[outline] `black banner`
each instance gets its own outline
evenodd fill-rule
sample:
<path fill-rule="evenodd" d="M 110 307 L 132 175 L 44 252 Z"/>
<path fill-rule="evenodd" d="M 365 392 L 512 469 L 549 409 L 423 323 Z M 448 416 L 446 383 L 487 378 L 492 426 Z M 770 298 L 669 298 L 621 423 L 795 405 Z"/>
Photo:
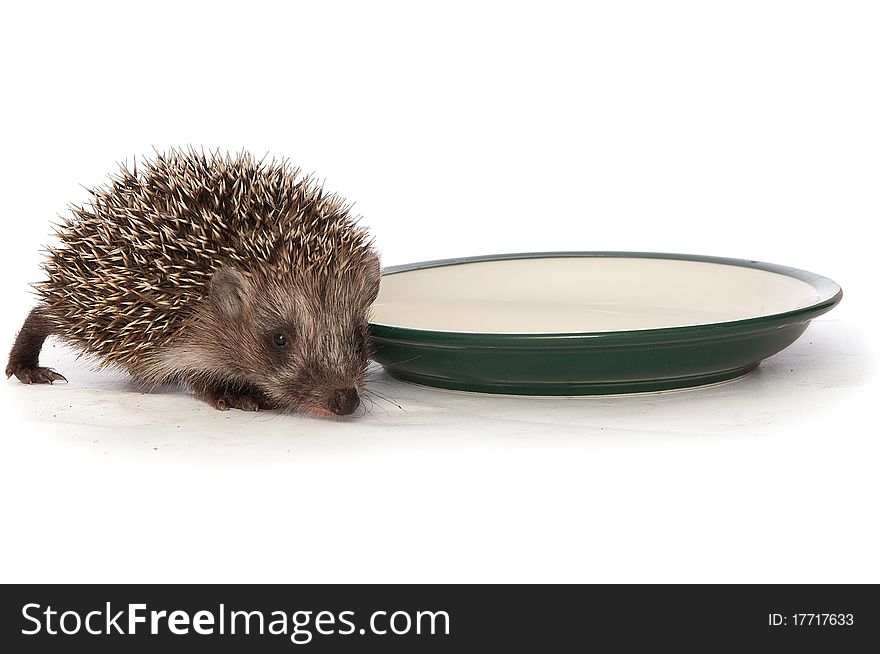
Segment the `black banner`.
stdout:
<path fill-rule="evenodd" d="M 737 646 L 779 651 L 855 651 L 879 640 L 880 597 L 874 585 L 269 585 L 10 585 L 2 587 L 0 648 L 5 652 L 87 651 L 92 652 L 299 652 L 383 651 L 390 652 L 503 651 L 568 651 L 595 646 L 620 652 L 641 649 L 708 652 Z"/>

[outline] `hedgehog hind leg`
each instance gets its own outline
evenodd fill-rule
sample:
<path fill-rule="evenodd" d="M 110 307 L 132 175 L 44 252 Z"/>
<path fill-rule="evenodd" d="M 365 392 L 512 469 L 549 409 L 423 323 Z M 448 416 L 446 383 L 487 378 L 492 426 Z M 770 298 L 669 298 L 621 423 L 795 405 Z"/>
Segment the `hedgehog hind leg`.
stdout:
<path fill-rule="evenodd" d="M 9 356 L 8 364 L 5 371 L 7 378 L 13 375 L 23 383 L 27 384 L 42 383 L 52 384 L 56 381 L 67 381 L 65 377 L 50 368 L 39 366 L 39 354 L 45 340 L 53 331 L 52 323 L 41 311 L 39 307 L 32 310 L 25 320 L 17 336 Z"/>

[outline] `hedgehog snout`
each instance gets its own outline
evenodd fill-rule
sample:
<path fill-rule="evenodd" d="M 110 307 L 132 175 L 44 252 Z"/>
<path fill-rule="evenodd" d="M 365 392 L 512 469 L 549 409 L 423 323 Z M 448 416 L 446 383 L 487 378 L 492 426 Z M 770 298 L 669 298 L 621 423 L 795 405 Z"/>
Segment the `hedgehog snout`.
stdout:
<path fill-rule="evenodd" d="M 327 402 L 327 407 L 333 414 L 340 415 L 350 415 L 358 406 L 360 401 L 359 396 L 355 388 L 347 388 L 335 389 L 330 395 Z"/>

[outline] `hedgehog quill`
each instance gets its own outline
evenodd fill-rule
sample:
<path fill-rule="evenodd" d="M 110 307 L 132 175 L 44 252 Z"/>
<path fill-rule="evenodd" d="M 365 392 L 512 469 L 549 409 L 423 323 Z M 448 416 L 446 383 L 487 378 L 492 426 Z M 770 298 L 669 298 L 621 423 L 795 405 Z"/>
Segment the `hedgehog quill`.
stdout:
<path fill-rule="evenodd" d="M 148 384 L 180 383 L 218 409 L 278 409 L 322 415 L 349 415 L 359 406 L 370 349 L 367 315 L 379 289 L 380 263 L 370 237 L 350 214 L 350 206 L 283 161 L 261 162 L 245 152 L 234 156 L 175 149 L 129 168 L 125 165 L 103 186 L 92 189 L 90 203 L 71 207 L 72 215 L 55 229 L 61 243 L 48 249 L 43 268 L 47 278 L 34 286 L 40 303 L 29 313 L 13 345 L 5 373 L 27 384 L 66 380 L 60 373 L 39 365 L 38 356 L 45 339 L 52 335 L 95 360 L 99 367 L 117 367 Z"/>

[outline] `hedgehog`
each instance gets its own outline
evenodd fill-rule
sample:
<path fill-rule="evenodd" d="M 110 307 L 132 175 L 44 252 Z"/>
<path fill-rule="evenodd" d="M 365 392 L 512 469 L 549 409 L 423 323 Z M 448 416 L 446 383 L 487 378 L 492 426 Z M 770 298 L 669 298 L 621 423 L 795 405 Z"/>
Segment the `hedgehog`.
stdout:
<path fill-rule="evenodd" d="M 285 160 L 258 160 L 244 151 L 234 156 L 189 148 L 160 153 L 130 169 L 124 162 L 106 184 L 89 190 L 89 202 L 70 206 L 70 215 L 54 227 L 60 243 L 45 250 L 44 280 L 33 285 L 39 300 L 16 336 L 5 373 L 27 384 L 67 381 L 63 375 L 37 362 L 44 341 L 50 334 L 94 361 L 97 368 L 120 368 L 150 386 L 180 384 L 219 410 L 275 409 L 318 415 L 351 415 L 359 405 L 371 351 L 368 330 L 369 310 L 379 291 L 380 263 L 372 239 L 351 213 L 351 206 Z"/>

